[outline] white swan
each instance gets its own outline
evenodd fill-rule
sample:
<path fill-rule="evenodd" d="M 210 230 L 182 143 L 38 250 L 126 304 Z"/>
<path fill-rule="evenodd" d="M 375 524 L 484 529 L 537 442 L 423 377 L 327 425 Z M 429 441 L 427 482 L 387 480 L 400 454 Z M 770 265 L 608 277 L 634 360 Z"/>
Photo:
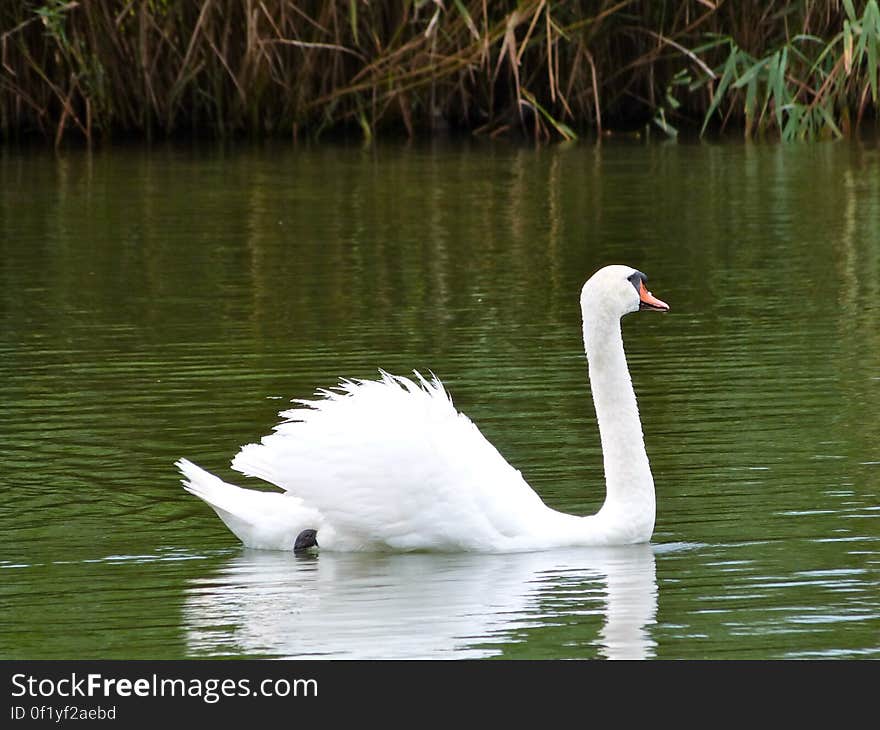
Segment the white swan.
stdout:
<path fill-rule="evenodd" d="M 280 414 L 284 420 L 258 444 L 245 445 L 232 461 L 233 469 L 279 486 L 284 493 L 243 489 L 230 485 L 185 459 L 177 461 L 186 490 L 206 501 L 247 547 L 293 551 L 316 545 L 329 550 L 419 550 L 504 552 L 574 546 L 604 546 L 648 542 L 655 522 L 655 492 L 632 385 L 625 358 L 620 326 L 621 316 L 644 308 L 667 312 L 669 306 L 647 292 L 644 274 L 627 266 L 614 265 L 601 268 L 585 283 L 581 295 L 584 340 L 604 459 L 606 498 L 598 514 L 578 517 L 548 508 L 515 468 L 508 464 L 468 418 L 456 410 L 439 379 L 415 381 L 383 372 L 379 381 L 343 381 L 337 389 L 319 391 L 320 399 L 293 401 L 299 405 Z"/>

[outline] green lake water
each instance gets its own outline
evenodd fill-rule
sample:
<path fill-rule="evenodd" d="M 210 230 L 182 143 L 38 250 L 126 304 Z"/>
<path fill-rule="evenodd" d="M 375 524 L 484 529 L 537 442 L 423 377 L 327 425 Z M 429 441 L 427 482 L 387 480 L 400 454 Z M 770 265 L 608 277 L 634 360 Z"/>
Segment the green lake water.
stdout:
<path fill-rule="evenodd" d="M 880 658 L 880 149 L 875 141 L 807 145 L 643 144 L 634 141 L 535 149 L 500 145 L 156 147 L 110 147 L 93 152 L 0 149 L 0 657 L 33 659 L 234 657 L 503 658 Z M 650 546 L 505 555 L 376 555 L 323 553 L 310 558 L 244 549 L 208 507 L 182 490 L 173 462 L 184 455 L 233 482 L 245 482 L 227 466 L 239 447 L 267 433 L 288 401 L 345 378 L 433 370 L 457 403 L 551 506 L 582 515 L 598 510 L 604 495 L 601 455 L 581 342 L 579 292 L 585 278 L 606 263 L 627 263 L 649 274 L 652 292 L 672 306 L 670 314 L 638 313 L 624 318 L 624 336 L 657 490 L 658 519 Z"/>

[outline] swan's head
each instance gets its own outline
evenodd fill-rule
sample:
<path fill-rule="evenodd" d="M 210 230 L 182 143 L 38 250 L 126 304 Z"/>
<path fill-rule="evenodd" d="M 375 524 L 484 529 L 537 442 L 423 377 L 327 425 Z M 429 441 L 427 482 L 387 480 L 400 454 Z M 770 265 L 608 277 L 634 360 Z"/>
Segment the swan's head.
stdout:
<path fill-rule="evenodd" d="M 313 529 L 304 529 L 298 535 L 294 547 L 294 552 L 300 554 L 310 550 L 310 549 L 319 547 L 317 540 L 317 531 Z"/>
<path fill-rule="evenodd" d="M 585 316 L 589 313 L 595 316 L 601 314 L 618 319 L 628 313 L 644 309 L 664 312 L 669 310 L 669 306 L 652 295 L 648 290 L 645 283 L 647 279 L 646 275 L 640 271 L 624 265 L 611 265 L 598 270 L 584 285 L 581 295 L 581 305 Z"/>

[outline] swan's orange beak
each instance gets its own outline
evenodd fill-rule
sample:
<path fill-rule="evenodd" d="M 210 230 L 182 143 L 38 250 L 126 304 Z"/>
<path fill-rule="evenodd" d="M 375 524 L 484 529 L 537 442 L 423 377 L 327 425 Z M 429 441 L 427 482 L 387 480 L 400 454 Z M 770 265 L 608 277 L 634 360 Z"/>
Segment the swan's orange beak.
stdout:
<path fill-rule="evenodd" d="M 665 312 L 670 310 L 669 305 L 655 297 L 646 288 L 643 279 L 640 283 L 639 293 L 641 310 L 648 309 Z"/>

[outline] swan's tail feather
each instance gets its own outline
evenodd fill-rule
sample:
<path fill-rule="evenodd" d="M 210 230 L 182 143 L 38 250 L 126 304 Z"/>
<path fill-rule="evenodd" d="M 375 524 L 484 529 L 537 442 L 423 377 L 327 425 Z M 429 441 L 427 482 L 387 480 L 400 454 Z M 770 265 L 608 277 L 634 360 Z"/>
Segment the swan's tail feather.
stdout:
<path fill-rule="evenodd" d="M 227 512 L 234 511 L 232 493 L 238 488 L 224 482 L 220 479 L 187 459 L 181 458 L 175 464 L 185 479 L 181 480 L 184 490 L 200 498 L 216 510 L 223 510 Z"/>
<path fill-rule="evenodd" d="M 254 548 L 288 550 L 292 549 L 298 534 L 304 529 L 315 529 L 320 523 L 320 515 L 314 510 L 305 507 L 301 500 L 291 495 L 245 489 L 229 484 L 183 457 L 175 463 L 183 476 L 182 483 L 185 490 L 201 499 L 211 507 L 235 535 L 246 545 Z"/>

